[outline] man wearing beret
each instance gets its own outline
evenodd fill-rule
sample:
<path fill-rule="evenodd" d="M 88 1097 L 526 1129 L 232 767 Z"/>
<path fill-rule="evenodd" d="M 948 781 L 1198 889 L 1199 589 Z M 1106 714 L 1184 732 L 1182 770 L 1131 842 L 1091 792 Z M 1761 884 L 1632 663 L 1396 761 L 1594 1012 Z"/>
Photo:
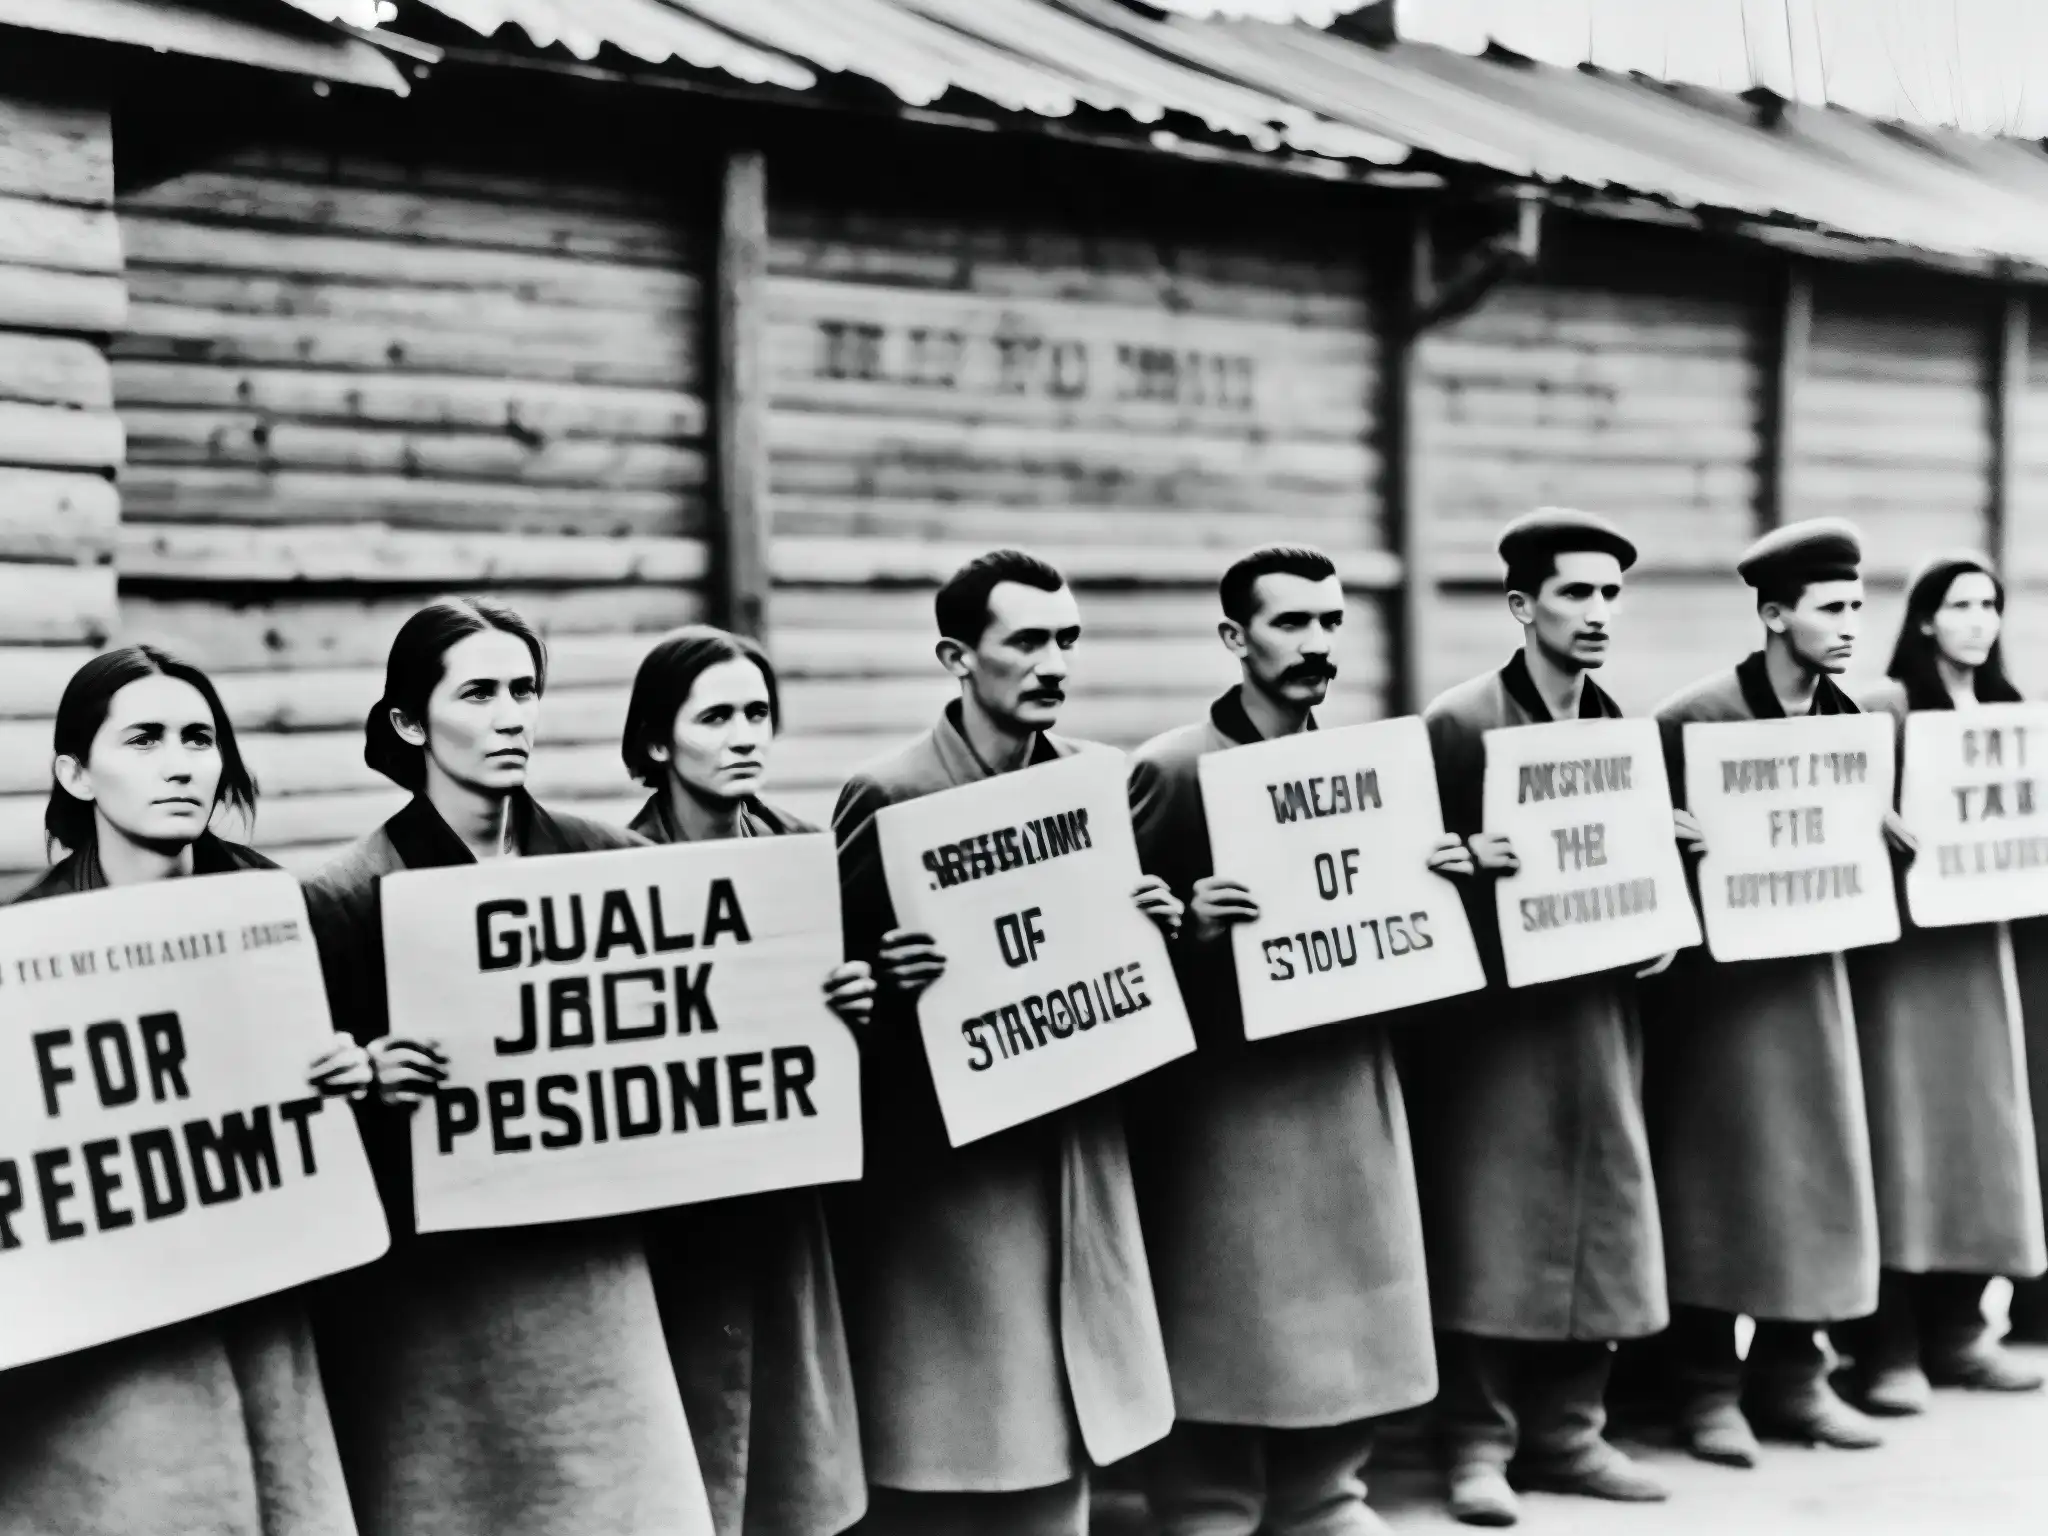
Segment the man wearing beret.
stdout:
<path fill-rule="evenodd" d="M 1388 1529 L 1367 1507 L 1362 1473 L 1374 1443 L 1374 1419 L 1428 1402 L 1438 1390 L 1415 1180 L 1402 1093 L 1385 1020 L 1371 1017 L 1250 1044 L 1245 1039 L 1229 928 L 1259 917 L 1258 892 L 1215 874 L 1199 775 L 1203 756 L 1316 728 L 1313 713 L 1336 674 L 1331 645 L 1345 619 L 1345 592 L 1329 557 L 1311 548 L 1274 546 L 1245 554 L 1222 577 L 1220 636 L 1243 675 L 1199 720 L 1161 735 L 1133 753 L 1130 780 L 1134 829 L 1143 866 L 1192 906 L 1173 961 L 1202 1048 L 1129 1090 L 1130 1155 L 1174 1386 L 1176 1426 L 1147 1456 L 1153 1521 L 1159 1536 L 1364 1536 Z M 1462 840 L 1446 836 L 1428 859 L 1433 869 L 1470 872 Z"/>
<path fill-rule="evenodd" d="M 1507 664 L 1444 693 L 1426 709 L 1446 826 L 1466 839 L 1478 870 L 1464 894 L 1490 983 L 1484 991 L 1416 1012 L 1404 1034 L 1441 1383 L 1437 1414 L 1454 1515 L 1469 1524 L 1512 1525 L 1518 1516 L 1509 1476 L 1522 1485 L 1632 1502 L 1663 1499 L 1665 1488 L 1605 1440 L 1604 1396 L 1616 1341 L 1650 1335 L 1666 1325 L 1662 1248 L 1641 1107 L 1641 1045 L 1632 975 L 1616 971 L 1512 990 L 1505 987 L 1491 879 L 1518 867 L 1509 839 L 1481 825 L 1485 731 L 1560 720 L 1612 718 L 1621 712 L 1590 676 L 1608 657 L 1612 618 L 1636 549 L 1611 523 L 1582 513 L 1547 508 L 1511 523 L 1500 538 L 1508 610 L 1523 629 L 1523 646 Z"/>
<path fill-rule="evenodd" d="M 1683 1437 L 1694 1456 L 1744 1468 L 1757 1460 L 1757 1436 L 1861 1449 L 1881 1443 L 1870 1422 L 1833 1393 L 1818 1332 L 1823 1324 L 1865 1316 L 1876 1307 L 1879 1267 L 1873 1174 L 1849 985 L 1839 953 L 1718 964 L 1702 947 L 1685 953 L 1646 994 L 1646 1106 L 1663 1218 L 1674 1319 L 1668 1344 Z M 1754 594 L 1765 633 L 1763 648 L 1733 668 L 1686 689 L 1657 709 L 1676 799 L 1684 795 L 1683 727 L 1690 722 L 1744 721 L 1856 712 L 1856 705 L 1834 680 L 1850 664 L 1863 606 L 1860 541 L 1852 524 L 1824 519 L 1787 526 L 1756 542 L 1737 566 Z M 1736 1316 L 1757 1320 L 1746 1365 L 1737 1358 Z"/>

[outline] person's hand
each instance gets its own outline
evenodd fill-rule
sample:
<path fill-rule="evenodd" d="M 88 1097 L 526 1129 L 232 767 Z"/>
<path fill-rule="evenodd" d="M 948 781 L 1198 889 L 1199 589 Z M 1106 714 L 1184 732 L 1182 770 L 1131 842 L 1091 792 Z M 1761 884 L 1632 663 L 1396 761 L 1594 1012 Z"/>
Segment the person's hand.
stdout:
<path fill-rule="evenodd" d="M 856 1027 L 867 1023 L 872 1015 L 877 987 L 871 967 L 865 961 L 849 961 L 835 967 L 826 977 L 823 989 L 827 1006 L 848 1026 Z"/>
<path fill-rule="evenodd" d="M 1683 854 L 1694 857 L 1703 857 L 1707 850 L 1705 833 L 1696 816 L 1688 810 L 1681 808 L 1673 808 L 1673 826 L 1674 838 Z"/>
<path fill-rule="evenodd" d="M 1478 870 L 1491 875 L 1504 875 L 1516 873 L 1519 869 L 1519 859 L 1509 837 L 1504 834 L 1482 832 L 1473 835 L 1467 840 L 1469 849 Z"/>
<path fill-rule="evenodd" d="M 1189 911 L 1192 918 L 1191 933 L 1196 942 L 1206 944 L 1216 942 L 1232 925 L 1258 920 L 1261 909 L 1246 887 L 1236 880 L 1212 875 L 1197 880 L 1192 887 Z"/>
<path fill-rule="evenodd" d="M 372 1040 L 367 1049 L 374 1071 L 377 1097 L 384 1105 L 410 1109 L 431 1095 L 447 1077 L 446 1057 L 438 1042 L 413 1040 L 393 1035 Z"/>
<path fill-rule="evenodd" d="M 1678 951 L 1667 952 L 1638 969 L 1635 973 L 1636 979 L 1643 980 L 1660 975 L 1669 969 L 1677 957 Z"/>
<path fill-rule="evenodd" d="M 1917 856 L 1919 849 L 1919 841 L 1906 825 L 1897 811 L 1889 808 L 1884 813 L 1883 830 L 1886 841 L 1893 851 L 1904 859 L 1910 860 Z"/>
<path fill-rule="evenodd" d="M 312 1063 L 308 1075 L 309 1085 L 322 1096 L 343 1097 L 356 1101 L 362 1099 L 375 1082 L 375 1069 L 367 1050 L 344 1032 L 335 1031 L 327 1047 Z"/>
<path fill-rule="evenodd" d="M 884 935 L 877 959 L 882 981 L 893 991 L 907 998 L 914 998 L 943 975 L 948 961 L 929 934 L 913 930 L 895 929 Z"/>
<path fill-rule="evenodd" d="M 1163 936 L 1170 941 L 1177 937 L 1181 929 L 1185 908 L 1161 877 L 1149 874 L 1139 882 L 1131 894 L 1134 905 L 1159 928 Z"/>
<path fill-rule="evenodd" d="M 1439 874 L 1454 878 L 1467 878 L 1473 875 L 1476 867 L 1471 851 L 1462 838 L 1452 833 L 1446 833 L 1434 843 L 1426 858 L 1426 867 Z"/>

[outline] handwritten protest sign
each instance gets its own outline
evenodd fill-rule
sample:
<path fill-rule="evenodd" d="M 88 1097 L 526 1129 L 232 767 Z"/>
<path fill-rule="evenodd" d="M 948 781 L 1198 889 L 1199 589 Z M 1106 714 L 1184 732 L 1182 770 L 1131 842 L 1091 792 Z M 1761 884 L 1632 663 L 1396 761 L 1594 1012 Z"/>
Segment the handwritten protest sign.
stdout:
<path fill-rule="evenodd" d="M 419 1229 L 439 1231 L 588 1219 L 860 1176 L 862 1164 L 857 1043 L 823 1002 L 822 984 L 842 952 L 836 857 L 828 836 L 808 835 L 632 849 L 404 872 L 385 877 L 382 904 L 392 1033 L 442 1043 L 450 1074 L 430 1107 L 413 1117 L 413 1168 Z"/>
<path fill-rule="evenodd" d="M 1906 876 L 1906 894 L 1913 921 L 1926 927 L 1997 921 L 2048 913 L 2048 704 L 2011 703 L 1963 711 L 1915 711 L 1906 718 L 1901 815 L 1922 845 Z"/>
<path fill-rule="evenodd" d="M 132 886 L 24 904 L 0 912 L 0 1010 L 6 1021 L 0 1082 L 0 1370 L 56 1356 L 212 1312 L 370 1262 L 389 1246 L 382 1208 L 347 1101 L 324 1099 L 308 1086 L 308 1068 L 333 1037 L 321 975 L 298 884 L 284 872 L 255 872 Z"/>
<path fill-rule="evenodd" d="M 1875 712 L 1755 721 L 1685 723 L 1683 733 L 1687 802 L 1703 829 L 1708 849 L 1698 875 L 1709 950 L 1716 960 L 1731 961 L 1816 954 L 1896 940 L 1900 930 L 1883 819 L 1892 802 L 1894 763 L 1891 715 Z"/>
<path fill-rule="evenodd" d="M 1161 935 L 1129 898 L 1142 876 L 1129 817 L 1124 758 L 1100 749 L 889 807 L 875 818 L 886 879 L 899 926 L 930 933 L 948 962 L 945 974 L 918 998 L 920 1026 L 948 1136 L 956 1147 L 1099 1094 L 1193 1050 L 1192 1033 Z"/>
<path fill-rule="evenodd" d="M 1260 919 L 1233 928 L 1231 937 L 1247 1039 L 1260 1039 L 1477 990 L 1485 977 L 1459 895 L 1448 879 L 1426 868 L 1426 856 L 1444 831 L 1426 726 L 1415 716 L 1301 734 L 1203 755 L 1198 770 L 1215 872 L 1243 882 L 1260 906 Z"/>
<path fill-rule="evenodd" d="M 1701 934 L 1674 836 L 1669 784 L 1656 722 L 1650 720 L 1605 719 L 1556 722 L 1487 731 L 1482 823 L 1488 832 L 1508 835 L 1518 855 L 1519 871 L 1494 882 L 1507 984 L 1520 987 L 1632 965 L 1700 943 Z"/>

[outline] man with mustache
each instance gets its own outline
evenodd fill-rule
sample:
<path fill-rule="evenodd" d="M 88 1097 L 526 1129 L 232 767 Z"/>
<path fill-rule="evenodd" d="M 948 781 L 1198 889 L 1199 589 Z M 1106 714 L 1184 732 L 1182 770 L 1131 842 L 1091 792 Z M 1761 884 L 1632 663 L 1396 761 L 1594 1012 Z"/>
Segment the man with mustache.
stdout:
<path fill-rule="evenodd" d="M 1123 1459 L 1166 1433 L 1172 1418 L 1171 1391 L 1117 1102 L 1107 1095 L 955 1150 L 949 1147 L 917 1024 L 914 1000 L 947 966 L 930 935 L 896 928 L 879 852 L 874 817 L 885 807 L 1097 747 L 1052 735 L 1081 626 L 1077 602 L 1057 569 L 1022 551 L 997 550 L 966 563 L 936 593 L 937 657 L 960 686 L 937 726 L 900 751 L 854 773 L 832 818 L 840 853 L 848 957 L 872 962 L 883 987 L 863 1048 L 866 1179 L 841 1191 L 835 1239 L 871 1494 L 864 1536 L 1080 1536 L 1087 1526 L 1089 1467 Z M 1182 909 L 1160 879 L 1143 879 L 1131 899 L 1172 938 Z"/>
<path fill-rule="evenodd" d="M 1470 1525 L 1513 1525 L 1519 1514 L 1511 1483 L 1616 1501 L 1664 1499 L 1665 1487 L 1604 1438 L 1604 1397 L 1616 1341 L 1650 1335 L 1666 1324 L 1662 1251 L 1640 1100 L 1641 1043 L 1632 975 L 1614 971 L 1510 991 L 1505 985 L 1491 879 L 1519 867 L 1509 838 L 1483 828 L 1484 734 L 1490 730 L 1621 713 L 1589 675 L 1607 660 L 1612 620 L 1636 547 L 1609 522 L 1582 512 L 1545 508 L 1508 524 L 1499 541 L 1508 611 L 1523 630 L 1523 645 L 1505 665 L 1445 692 L 1426 711 L 1447 828 L 1466 837 L 1478 874 L 1466 883 L 1467 908 L 1489 980 L 1485 990 L 1419 1011 L 1403 1031 L 1440 1372 L 1439 1428 L 1453 1514 Z"/>
<path fill-rule="evenodd" d="M 1850 990 L 1840 954 L 1717 964 L 1702 946 L 1681 956 L 1646 998 L 1646 1104 L 1666 1237 L 1673 1319 L 1668 1348 L 1682 1435 L 1695 1457 L 1739 1468 L 1755 1464 L 1758 1433 L 1802 1443 L 1866 1449 L 1881 1442 L 1870 1421 L 1832 1392 L 1818 1332 L 1825 1323 L 1862 1317 L 1876 1309 L 1879 1265 L 1874 1184 Z M 1839 519 L 1820 519 L 1787 526 L 1757 541 L 1737 564 L 1764 626 L 1764 646 L 1735 667 L 1680 692 L 1657 710 L 1676 797 L 1684 793 L 1683 726 L 1692 721 L 1741 721 L 1856 712 L 1857 706 L 1834 680 L 1851 662 L 1864 602 L 1858 531 Z M 1736 1315 L 1757 1320 L 1746 1366 L 1736 1353 Z"/>
<path fill-rule="evenodd" d="M 1242 681 L 1214 702 L 1205 719 L 1158 736 L 1133 754 L 1130 790 L 1141 861 L 1189 905 L 1190 923 L 1174 959 L 1201 1049 L 1130 1089 L 1133 1162 L 1173 1379 L 1177 1423 L 1147 1460 L 1153 1521 L 1161 1536 L 1363 1536 L 1388 1529 L 1366 1506 L 1362 1472 L 1373 1445 L 1374 1418 L 1427 1402 L 1436 1391 L 1420 1225 L 1403 1102 L 1385 1025 L 1372 1018 L 1256 1043 L 1245 1042 L 1229 928 L 1258 917 L 1257 892 L 1214 874 L 1197 764 L 1205 754 L 1316 728 L 1313 713 L 1336 674 L 1331 645 L 1345 617 L 1345 593 L 1331 560 L 1315 549 L 1274 546 L 1243 556 L 1222 576 L 1220 639 L 1241 666 Z M 1470 854 L 1449 836 L 1430 857 L 1432 868 L 1470 871 Z"/>

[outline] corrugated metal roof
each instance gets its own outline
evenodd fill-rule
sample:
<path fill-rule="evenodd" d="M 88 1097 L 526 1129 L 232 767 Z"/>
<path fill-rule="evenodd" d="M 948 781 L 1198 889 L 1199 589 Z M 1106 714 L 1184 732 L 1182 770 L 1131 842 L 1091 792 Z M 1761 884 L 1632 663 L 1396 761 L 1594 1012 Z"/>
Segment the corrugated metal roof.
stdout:
<path fill-rule="evenodd" d="M 403 95 L 408 90 L 403 76 L 380 51 L 359 40 L 338 32 L 312 28 L 294 17 L 292 27 L 267 25 L 186 0 L 0 0 L 0 25 L 119 44 L 388 90 Z"/>

